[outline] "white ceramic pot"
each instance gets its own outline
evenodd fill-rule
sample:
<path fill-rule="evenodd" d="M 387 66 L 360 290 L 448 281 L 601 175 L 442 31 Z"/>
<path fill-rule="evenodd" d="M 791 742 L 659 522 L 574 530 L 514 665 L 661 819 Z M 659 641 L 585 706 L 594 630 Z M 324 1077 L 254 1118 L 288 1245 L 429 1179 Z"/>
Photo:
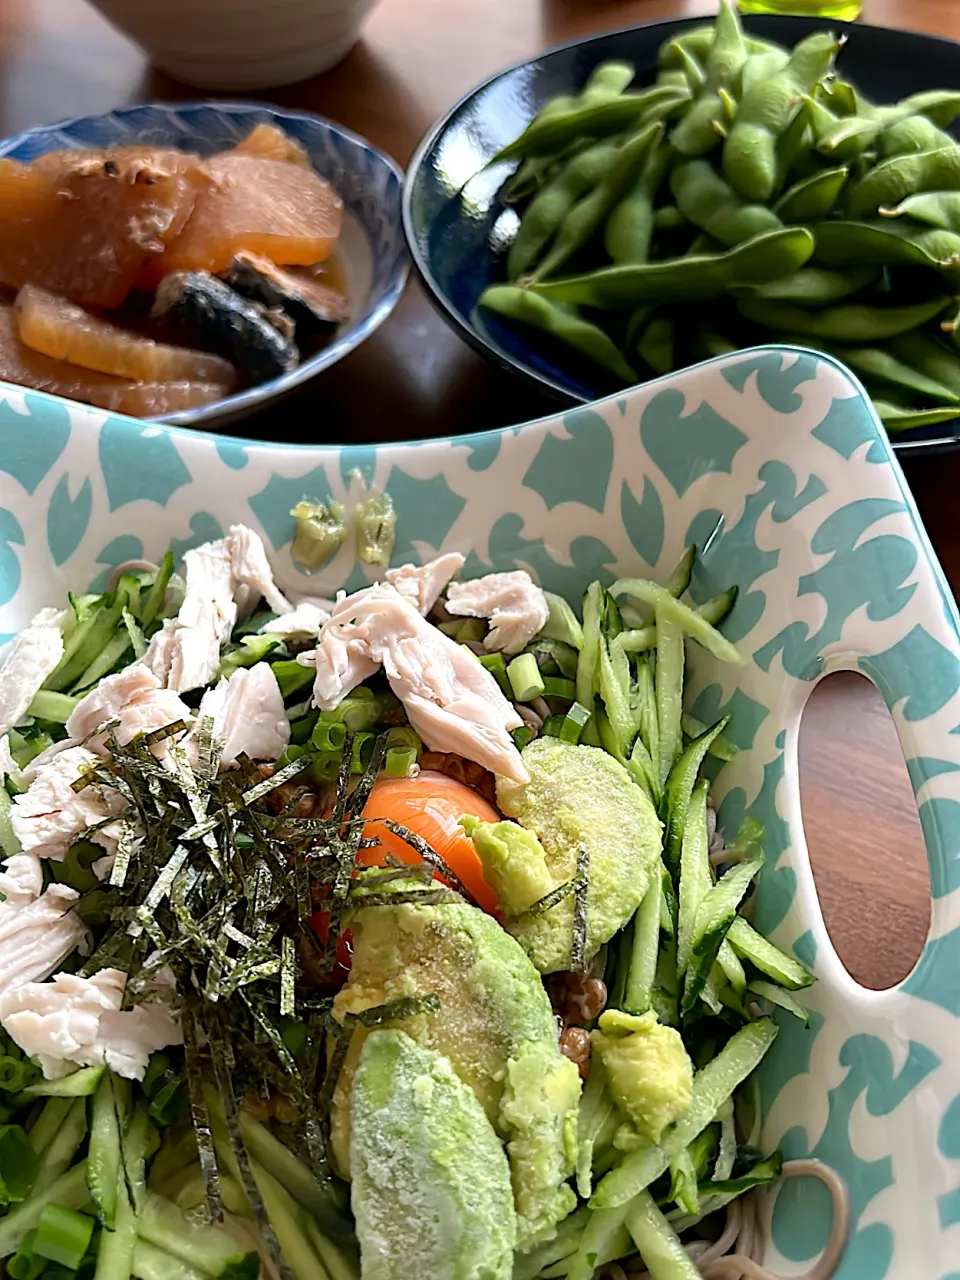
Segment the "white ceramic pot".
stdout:
<path fill-rule="evenodd" d="M 314 75 L 336 64 L 356 42 L 363 24 L 377 0 L 91 0 L 111 22 L 140 45 L 158 68 L 188 85 L 211 90 L 252 90 L 288 84 Z"/>

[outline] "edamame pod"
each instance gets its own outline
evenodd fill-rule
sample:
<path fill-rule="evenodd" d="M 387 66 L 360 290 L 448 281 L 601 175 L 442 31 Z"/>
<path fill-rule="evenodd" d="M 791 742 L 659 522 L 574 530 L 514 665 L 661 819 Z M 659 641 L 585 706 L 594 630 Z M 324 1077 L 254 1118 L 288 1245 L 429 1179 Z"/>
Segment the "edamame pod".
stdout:
<path fill-rule="evenodd" d="M 662 136 L 663 128 L 661 124 L 653 124 L 628 139 L 618 150 L 606 174 L 596 187 L 574 204 L 559 227 L 550 249 L 530 276 L 532 281 L 545 279 L 554 273 L 565 261 L 582 247 L 598 229 L 627 186 L 634 181 Z"/>
<path fill-rule="evenodd" d="M 849 170 L 845 166 L 826 170 L 798 182 L 783 195 L 774 206 L 774 212 L 784 223 L 817 222 L 827 217 L 833 209 L 847 180 Z"/>
<path fill-rule="evenodd" d="M 925 191 L 956 189 L 960 184 L 960 147 L 954 143 L 953 147 L 894 157 L 878 165 L 849 188 L 846 203 L 846 215 L 850 219 L 874 216 L 881 207 L 893 207 L 908 196 Z"/>
<path fill-rule="evenodd" d="M 596 102 L 577 103 L 567 110 L 543 118 L 542 114 L 533 120 L 519 137 L 500 150 L 487 164 L 491 165 L 507 160 L 550 154 L 575 138 L 598 138 L 614 134 L 643 122 L 646 115 L 659 109 L 671 110 L 690 97 L 684 91 L 667 86 L 654 87 L 642 92 L 622 95 Z"/>
<path fill-rule="evenodd" d="M 615 266 L 564 279 L 544 282 L 535 286 L 537 292 L 556 301 L 571 302 L 593 307 L 630 308 L 646 303 L 661 303 L 721 296 L 737 285 L 761 284 L 794 273 L 808 261 L 813 252 L 814 238 L 807 228 L 793 227 L 766 233 L 721 254 L 688 256 L 632 266 Z"/>
<path fill-rule="evenodd" d="M 730 0 L 722 0 L 714 29 L 714 37 L 704 63 L 705 80 L 701 91 L 671 134 L 671 145 L 683 155 L 702 155 L 720 143 L 720 135 L 717 128 L 728 112 L 723 94 L 729 95 L 736 86 L 747 58 L 747 52 L 739 19 Z"/>
<path fill-rule="evenodd" d="M 685 31 L 673 40 L 661 45 L 658 54 L 658 67 L 669 69 L 680 66 L 678 46 L 682 46 L 703 64 L 714 40 L 714 24 L 705 24 Z M 785 62 L 789 54 L 779 46 L 771 42 L 745 34 L 744 39 L 748 53 L 755 54 L 774 50 L 782 53 Z"/>
<path fill-rule="evenodd" d="M 618 149 L 614 143 L 598 143 L 582 151 L 565 165 L 558 176 L 541 190 L 523 213 L 518 230 L 507 256 L 507 273 L 509 280 L 515 281 L 532 268 L 544 248 L 560 227 L 579 197 L 599 183 L 616 160 Z"/>
<path fill-rule="evenodd" d="M 605 250 L 614 263 L 644 262 L 648 259 L 654 223 L 653 203 L 670 162 L 670 155 L 666 146 L 660 145 L 651 152 L 638 179 L 614 207 L 607 220 L 604 237 Z M 673 225 L 683 225 L 679 210 L 673 210 L 680 220 Z"/>
<path fill-rule="evenodd" d="M 562 306 L 529 290 L 512 285 L 496 285 L 487 288 L 478 300 L 478 304 L 505 318 L 540 330 L 553 338 L 586 356 L 628 384 L 636 382 L 636 375 L 607 334 L 597 326 L 581 318 L 573 308 Z"/>
<path fill-rule="evenodd" d="M 674 367 L 674 358 L 675 338 L 673 321 L 666 315 L 654 315 L 641 332 L 637 347 L 637 351 L 647 366 L 660 375 L 671 372 Z"/>
<path fill-rule="evenodd" d="M 898 156 L 939 149 L 955 145 L 955 141 L 950 134 L 940 129 L 925 117 L 917 115 L 901 120 L 884 129 L 877 139 L 877 149 L 881 159 L 889 159 Z"/>
<path fill-rule="evenodd" d="M 800 106 L 792 121 L 777 141 L 777 171 L 776 190 L 782 190 L 802 153 L 810 150 L 809 144 L 812 138 L 812 132 L 809 122 L 809 110 L 805 101 Z M 811 175 L 798 175 L 801 179 Z"/>
<path fill-rule="evenodd" d="M 747 204 L 716 171 L 707 159 L 695 158 L 678 163 L 670 175 L 670 188 L 679 209 L 686 219 L 726 246 L 733 246 L 762 233 L 777 229 L 782 225 L 780 218 L 763 204 Z"/>
<path fill-rule="evenodd" d="M 874 281 L 878 274 L 877 267 L 867 265 L 843 271 L 812 267 L 806 267 L 790 276 L 753 288 L 749 296 L 792 303 L 802 306 L 820 307 L 830 305 L 853 295 Z"/>
<path fill-rule="evenodd" d="M 834 354 L 857 373 L 869 379 L 882 382 L 942 403 L 960 403 L 960 397 L 942 382 L 928 376 L 891 352 L 882 348 L 850 346 L 837 349 Z"/>
<path fill-rule="evenodd" d="M 635 78 L 635 67 L 629 63 L 613 61 L 600 64 L 592 71 L 580 94 L 580 103 L 590 103 L 620 96 Z"/>
<path fill-rule="evenodd" d="M 935 268 L 945 265 L 930 253 L 929 249 L 915 239 L 911 231 L 902 227 L 896 219 L 882 222 L 836 220 L 820 223 L 814 229 L 817 262 L 825 266 L 844 267 L 853 262 L 884 266 L 913 265 Z"/>
<path fill-rule="evenodd" d="M 687 221 L 680 212 L 676 205 L 663 205 L 652 214 L 652 226 L 654 231 L 665 230 L 674 230 L 687 225 Z"/>
<path fill-rule="evenodd" d="M 839 43 L 830 32 L 818 32 L 799 42 L 782 71 L 751 86 L 742 99 L 735 121 L 723 149 L 724 176 L 740 194 L 752 200 L 767 201 L 774 190 L 777 174 L 776 152 L 777 140 L 793 119 L 805 93 L 809 93 L 830 71 Z"/>
<path fill-rule="evenodd" d="M 960 233 L 960 191 L 938 191 L 924 193 L 908 197 L 893 208 L 880 208 L 881 216 L 895 218 L 907 215 L 915 220 L 936 228 Z"/>
<path fill-rule="evenodd" d="M 956 396 L 960 396 L 960 359 L 955 350 L 951 350 L 938 340 L 921 330 L 914 330 L 893 338 L 889 345 L 893 354 L 926 376 L 946 387 Z"/>
<path fill-rule="evenodd" d="M 915 328 L 938 316 L 946 307 L 948 299 L 938 298 L 906 306 L 881 308 L 855 303 L 844 304 L 822 310 L 814 310 L 755 297 L 743 297 L 738 300 L 738 310 L 747 319 L 766 328 L 789 331 L 838 343 L 866 343 L 887 339 Z"/>
<path fill-rule="evenodd" d="M 742 77 L 742 92 L 745 96 L 755 85 L 762 83 L 781 72 L 786 66 L 790 56 L 788 51 L 777 46 L 754 53 L 749 57 L 743 68 Z"/>
<path fill-rule="evenodd" d="M 929 409 L 921 409 L 898 405 L 873 397 L 874 410 L 889 433 L 936 425 L 953 420 L 960 417 L 960 406 Z"/>

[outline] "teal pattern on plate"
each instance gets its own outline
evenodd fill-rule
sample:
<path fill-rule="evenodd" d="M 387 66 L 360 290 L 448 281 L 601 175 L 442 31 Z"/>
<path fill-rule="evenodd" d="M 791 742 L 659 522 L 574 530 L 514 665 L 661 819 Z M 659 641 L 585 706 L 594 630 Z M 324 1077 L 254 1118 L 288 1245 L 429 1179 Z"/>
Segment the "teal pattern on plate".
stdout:
<path fill-rule="evenodd" d="M 0 385 L 0 630 L 6 638 L 68 588 L 103 582 L 112 566 L 128 558 L 183 551 L 241 520 L 262 530 L 283 587 L 319 595 L 371 579 L 345 546 L 319 576 L 301 576 L 290 559 L 291 507 L 301 496 L 350 500 L 363 482 L 389 488 L 400 514 L 396 561 L 426 559 L 446 548 L 466 552 L 469 573 L 525 566 L 547 587 L 575 598 L 592 577 L 667 573 L 691 539 L 704 553 L 692 594 L 701 599 L 734 581 L 741 595 L 726 628 L 747 660 L 740 669 L 720 668 L 694 647 L 693 694 L 698 715 L 733 710 L 741 755 L 720 775 L 720 819 L 731 828 L 748 808 L 767 824 L 767 860 L 760 896 L 760 923 L 816 970 L 810 1031 L 788 1019 L 762 1073 L 766 1145 L 782 1144 L 789 1155 L 817 1154 L 839 1170 L 850 1187 L 855 1220 L 842 1280 L 956 1280 L 960 1246 L 960 627 L 955 606 L 888 445 L 859 384 L 834 361 L 787 348 L 767 348 L 725 357 L 588 407 L 490 434 L 374 448 L 276 446 L 133 422 Z M 915 971 L 895 990 L 872 993 L 857 986 L 839 963 L 823 924 L 802 832 L 796 741 L 802 709 L 817 678 L 846 667 L 873 679 L 890 708 L 913 782 L 929 855 L 932 895 L 930 935 Z M 830 1205 L 818 1184 L 793 1182 L 773 1207 L 769 1267 L 785 1274 L 801 1271 L 828 1234 Z"/>

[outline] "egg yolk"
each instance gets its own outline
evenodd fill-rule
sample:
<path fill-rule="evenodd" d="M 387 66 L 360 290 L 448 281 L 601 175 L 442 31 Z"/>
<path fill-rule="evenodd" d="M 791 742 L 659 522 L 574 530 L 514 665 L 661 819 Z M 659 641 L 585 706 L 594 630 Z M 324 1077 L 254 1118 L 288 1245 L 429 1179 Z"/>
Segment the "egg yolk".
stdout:
<path fill-rule="evenodd" d="M 467 813 L 487 822 L 501 821 L 501 815 L 474 790 L 442 773 L 424 770 L 415 778 L 380 778 L 375 784 L 363 811 L 366 822 L 363 836 L 378 840 L 377 845 L 361 850 L 358 856 L 358 863 L 370 866 L 382 865 L 388 854 L 413 865 L 421 862 L 420 855 L 399 836 L 389 830 L 381 820 L 391 819 L 425 840 L 456 874 L 481 908 L 489 912 L 496 911 L 498 899 L 484 879 L 480 860 L 470 839 L 459 825 L 459 819 Z"/>

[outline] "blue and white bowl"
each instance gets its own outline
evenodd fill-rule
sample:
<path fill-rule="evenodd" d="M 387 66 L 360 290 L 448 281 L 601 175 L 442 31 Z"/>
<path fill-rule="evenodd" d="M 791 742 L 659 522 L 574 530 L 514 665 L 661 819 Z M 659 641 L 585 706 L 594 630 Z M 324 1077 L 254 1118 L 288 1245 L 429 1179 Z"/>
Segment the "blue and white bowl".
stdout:
<path fill-rule="evenodd" d="M 219 103 L 147 104 L 37 127 L 0 142 L 0 156 L 28 162 L 51 150 L 146 144 L 208 154 L 234 146 L 260 122 L 276 124 L 305 148 L 316 171 L 336 189 L 344 203 L 343 227 L 337 250 L 347 281 L 351 317 L 331 343 L 289 373 L 211 404 L 156 419 L 191 427 L 223 426 L 246 416 L 294 390 L 347 355 L 380 326 L 399 300 L 407 279 L 409 264 L 402 230 L 400 204 L 402 173 L 392 159 L 358 136 L 331 121 L 305 113 L 283 111 L 266 105 Z"/>
<path fill-rule="evenodd" d="M 762 348 L 725 357 L 603 401 L 503 431 L 408 444 L 337 448 L 271 445 L 138 423 L 14 388 L 0 388 L 0 632 L 13 635 L 41 606 L 63 601 L 66 590 L 102 585 L 112 566 L 131 558 L 177 554 L 242 520 L 262 533 L 283 588 L 325 595 L 362 585 L 370 576 L 345 545 L 321 575 L 301 577 L 291 559 L 292 507 L 301 497 L 348 500 L 354 470 L 391 493 L 398 512 L 397 562 L 456 549 L 468 554 L 466 574 L 528 566 L 548 588 L 575 599 L 591 579 L 641 573 L 664 578 L 690 541 L 703 549 L 692 593 L 701 600 L 736 582 L 740 597 L 724 628 L 746 660 L 734 670 L 692 645 L 694 715 L 706 721 L 729 709 L 740 754 L 725 768 L 715 791 L 722 825 L 734 831 L 747 808 L 765 822 L 767 862 L 760 879 L 759 925 L 816 972 L 810 1030 L 787 1017 L 760 1074 L 767 1149 L 780 1144 L 789 1157 L 816 1155 L 841 1173 L 851 1192 L 852 1232 L 840 1280 L 959 1280 L 960 1253 L 960 619 L 891 450 L 860 384 L 830 359 L 786 348 Z M 876 683 L 892 715 L 913 783 L 929 857 L 932 921 L 921 959 L 904 983 L 886 992 L 865 991 L 843 969 L 824 925 L 804 839 L 797 760 L 799 718 L 816 681 L 838 668 L 860 671 Z M 821 1185 L 793 1180 L 774 1199 L 767 1265 L 778 1274 L 798 1274 L 828 1235 L 831 1209 Z"/>

